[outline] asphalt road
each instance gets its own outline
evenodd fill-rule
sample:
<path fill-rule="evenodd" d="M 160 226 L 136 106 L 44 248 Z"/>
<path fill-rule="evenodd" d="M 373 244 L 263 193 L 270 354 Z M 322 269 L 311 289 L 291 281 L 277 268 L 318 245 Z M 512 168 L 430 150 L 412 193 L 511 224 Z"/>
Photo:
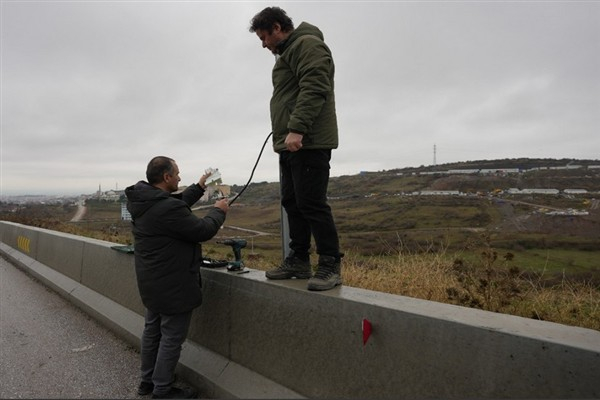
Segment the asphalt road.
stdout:
<path fill-rule="evenodd" d="M 139 381 L 139 352 L 117 337 L 86 314 L 27 274 L 0 257 L 0 399 L 33 398 L 108 398 L 113 399 L 144 398 L 136 394 Z"/>

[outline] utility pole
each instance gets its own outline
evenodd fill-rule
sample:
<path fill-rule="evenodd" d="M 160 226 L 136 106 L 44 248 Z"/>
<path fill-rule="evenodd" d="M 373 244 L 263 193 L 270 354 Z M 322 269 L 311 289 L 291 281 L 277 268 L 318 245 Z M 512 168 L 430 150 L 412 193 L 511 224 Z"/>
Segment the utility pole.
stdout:
<path fill-rule="evenodd" d="M 434 143 L 433 148 L 433 166 L 435 167 L 437 165 L 436 158 L 436 146 Z"/>
<path fill-rule="evenodd" d="M 289 241 L 290 243 L 289 224 L 287 216 L 287 213 L 282 205 L 280 205 L 281 223 L 281 235 L 282 257 L 283 260 L 289 256 L 290 252 Z M 280 188 L 280 195 L 281 193 L 281 175 L 282 177 L 281 166 L 279 172 L 280 178 L 279 176 Z"/>

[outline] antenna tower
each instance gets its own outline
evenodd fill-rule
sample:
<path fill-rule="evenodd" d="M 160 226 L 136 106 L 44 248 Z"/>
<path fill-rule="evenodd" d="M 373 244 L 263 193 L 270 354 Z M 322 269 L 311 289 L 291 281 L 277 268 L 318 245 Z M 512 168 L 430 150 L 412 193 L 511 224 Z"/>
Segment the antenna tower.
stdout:
<path fill-rule="evenodd" d="M 436 158 L 436 146 L 434 143 L 433 150 L 433 166 L 436 166 L 437 165 Z"/>

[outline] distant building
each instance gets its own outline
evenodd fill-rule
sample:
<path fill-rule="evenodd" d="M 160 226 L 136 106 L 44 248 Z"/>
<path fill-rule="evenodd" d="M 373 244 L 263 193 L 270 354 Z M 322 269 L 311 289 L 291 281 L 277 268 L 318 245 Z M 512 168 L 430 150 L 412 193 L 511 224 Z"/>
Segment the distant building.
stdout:
<path fill-rule="evenodd" d="M 423 190 L 418 193 L 421 195 L 460 195 L 460 192 L 457 190 Z"/>
<path fill-rule="evenodd" d="M 512 194 L 536 194 L 555 195 L 559 194 L 559 190 L 557 189 L 539 189 L 527 188 L 523 189 L 511 188 L 507 190 L 507 193 Z"/>
<path fill-rule="evenodd" d="M 518 173 L 521 171 L 517 168 L 498 168 L 494 169 L 481 169 L 480 172 L 482 174 L 499 174 L 501 175 L 513 173 Z"/>
<path fill-rule="evenodd" d="M 124 194 L 124 191 L 111 190 L 104 192 L 100 192 L 98 199 L 102 201 L 109 201 L 116 202 L 120 200 L 122 195 Z"/>
<path fill-rule="evenodd" d="M 563 193 L 564 192 L 566 194 L 586 194 L 589 192 L 585 189 L 564 189 Z"/>
<path fill-rule="evenodd" d="M 128 211 L 126 206 L 127 204 L 126 202 L 122 202 L 121 205 L 121 220 L 127 221 L 131 221 L 132 219 L 130 212 Z"/>
<path fill-rule="evenodd" d="M 544 213 L 547 215 L 560 216 L 564 215 L 569 216 L 576 216 L 589 215 L 589 212 L 584 210 L 566 209 L 568 210 L 555 211 L 551 211 Z"/>
<path fill-rule="evenodd" d="M 413 172 L 412 175 L 428 175 L 445 174 L 449 172 L 445 171 L 423 171 L 417 173 Z"/>
<path fill-rule="evenodd" d="M 554 170 L 565 170 L 580 169 L 584 167 L 581 165 L 567 165 L 565 166 L 553 166 L 549 167 L 549 169 Z"/>
<path fill-rule="evenodd" d="M 480 170 L 478 169 L 456 169 L 452 170 L 448 170 L 447 173 L 450 174 L 475 174 L 479 173 Z"/>

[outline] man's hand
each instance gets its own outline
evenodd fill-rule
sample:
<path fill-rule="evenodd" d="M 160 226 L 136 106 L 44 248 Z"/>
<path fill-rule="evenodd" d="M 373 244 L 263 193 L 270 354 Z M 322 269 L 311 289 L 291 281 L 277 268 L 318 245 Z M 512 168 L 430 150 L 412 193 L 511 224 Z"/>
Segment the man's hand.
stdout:
<path fill-rule="evenodd" d="M 214 206 L 220 209 L 226 213 L 227 213 L 229 207 L 228 203 L 228 199 L 224 198 L 216 201 Z"/>
<path fill-rule="evenodd" d="M 296 152 L 302 148 L 302 143 L 303 135 L 297 133 L 291 132 L 286 136 L 285 143 L 286 147 L 288 151 L 292 152 Z"/>
<path fill-rule="evenodd" d="M 205 172 L 205 174 L 200 177 L 198 184 L 201 188 L 206 189 L 206 181 L 212 174 L 211 170 L 207 172 Z"/>

